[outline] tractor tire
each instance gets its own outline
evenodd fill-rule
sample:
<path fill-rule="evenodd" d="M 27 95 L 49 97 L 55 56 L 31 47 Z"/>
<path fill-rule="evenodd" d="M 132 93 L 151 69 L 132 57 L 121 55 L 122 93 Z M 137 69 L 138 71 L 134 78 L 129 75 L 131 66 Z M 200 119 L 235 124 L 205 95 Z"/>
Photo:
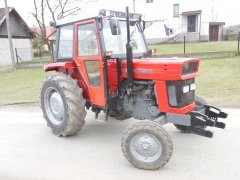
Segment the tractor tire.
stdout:
<path fill-rule="evenodd" d="M 121 145 L 122 151 L 127 160 L 136 167 L 140 169 L 151 170 L 155 170 L 160 168 L 164 166 L 170 159 L 172 155 L 173 151 L 173 144 L 171 138 L 163 127 L 155 122 L 151 121 L 145 121 L 145 120 L 133 124 L 127 127 L 123 134 L 121 141 Z"/>
<path fill-rule="evenodd" d="M 43 115 L 47 122 L 47 125 L 51 128 L 53 133 L 59 136 L 70 136 L 75 134 L 83 127 L 85 123 L 84 119 L 86 115 L 85 105 L 85 101 L 82 95 L 82 89 L 78 87 L 77 81 L 70 76 L 62 73 L 55 73 L 57 74 L 48 75 L 43 82 L 41 90 L 41 96 L 40 98 L 41 102 L 41 106 L 43 113 Z"/>
<path fill-rule="evenodd" d="M 200 109 L 205 105 L 208 103 L 202 98 L 197 96 L 195 98 L 195 103 L 197 107 L 195 108 L 197 109 L 201 108 Z M 186 133 L 191 133 L 191 128 L 187 126 L 180 125 L 174 124 L 175 127 L 179 130 L 181 131 L 179 132 Z M 200 127 L 204 129 L 207 127 Z"/>

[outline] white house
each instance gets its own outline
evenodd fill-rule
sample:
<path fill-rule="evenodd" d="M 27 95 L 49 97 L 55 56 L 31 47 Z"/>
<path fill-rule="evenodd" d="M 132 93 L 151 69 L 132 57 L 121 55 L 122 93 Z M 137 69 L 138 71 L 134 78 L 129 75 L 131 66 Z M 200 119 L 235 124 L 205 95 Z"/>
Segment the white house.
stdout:
<path fill-rule="evenodd" d="M 32 47 L 32 43 L 31 39 L 35 36 L 34 35 L 28 26 L 14 8 L 9 8 L 9 13 L 10 25 L 14 49 L 16 58 L 20 61 L 28 61 L 33 59 Z M 0 8 L 0 66 L 12 65 L 11 64 L 11 57 L 8 38 L 7 33 L 6 19 L 5 12 L 5 8 Z"/>
<path fill-rule="evenodd" d="M 133 0 L 135 7 L 135 12 L 145 15 L 145 20 L 164 20 L 164 22 L 156 23 L 151 27 L 145 31 L 146 36 L 150 43 L 164 42 L 169 40 L 178 41 L 183 41 L 183 36 L 185 36 L 187 41 L 218 41 L 222 40 L 223 36 L 223 26 L 226 24 L 219 19 L 216 7 L 217 3 L 213 0 L 202 0 L 200 1 L 186 0 Z M 173 29 L 174 34 L 169 37 L 165 36 L 163 32 L 163 24 L 167 25 Z"/>

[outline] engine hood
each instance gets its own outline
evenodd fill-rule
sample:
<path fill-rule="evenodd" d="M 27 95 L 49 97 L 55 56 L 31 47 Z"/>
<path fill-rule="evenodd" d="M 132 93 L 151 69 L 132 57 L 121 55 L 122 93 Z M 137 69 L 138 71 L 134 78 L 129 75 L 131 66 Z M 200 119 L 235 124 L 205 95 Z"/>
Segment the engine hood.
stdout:
<path fill-rule="evenodd" d="M 133 59 L 133 77 L 136 79 L 142 79 L 163 80 L 183 80 L 187 79 L 192 78 L 198 75 L 198 69 L 200 60 L 197 58 L 142 58 L 140 59 Z M 127 61 L 123 59 L 122 64 L 122 76 L 126 78 L 127 76 Z M 191 64 L 195 64 L 194 65 L 189 73 L 184 71 L 188 68 Z"/>

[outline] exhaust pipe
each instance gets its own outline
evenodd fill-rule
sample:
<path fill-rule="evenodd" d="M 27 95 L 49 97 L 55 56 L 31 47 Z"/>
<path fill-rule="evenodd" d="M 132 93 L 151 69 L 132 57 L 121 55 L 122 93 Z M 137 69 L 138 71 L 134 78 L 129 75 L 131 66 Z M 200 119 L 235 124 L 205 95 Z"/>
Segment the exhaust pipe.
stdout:
<path fill-rule="evenodd" d="M 133 55 L 131 42 L 130 35 L 130 30 L 129 13 L 129 9 L 130 8 L 126 7 L 126 20 L 127 34 L 127 38 L 126 51 L 127 55 L 126 53 L 127 59 L 127 73 L 128 77 L 127 82 L 127 93 L 130 97 L 132 95 L 133 85 L 133 64 L 132 66 L 133 60 Z"/>

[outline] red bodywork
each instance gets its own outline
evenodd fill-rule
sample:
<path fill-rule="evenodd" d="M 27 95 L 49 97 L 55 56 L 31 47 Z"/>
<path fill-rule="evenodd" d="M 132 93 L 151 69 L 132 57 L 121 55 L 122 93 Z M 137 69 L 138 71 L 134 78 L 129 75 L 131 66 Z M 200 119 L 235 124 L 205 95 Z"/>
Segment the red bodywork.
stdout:
<path fill-rule="evenodd" d="M 133 59 L 133 69 L 134 73 L 133 76 L 135 80 L 153 80 L 155 81 L 157 96 L 159 107 L 160 112 L 166 112 L 180 114 L 185 114 L 191 111 L 195 108 L 195 103 L 182 108 L 172 108 L 169 106 L 167 89 L 166 86 L 166 81 L 171 80 L 184 80 L 196 77 L 198 74 L 199 59 L 181 58 L 144 58 L 140 59 Z M 106 104 L 106 99 L 103 91 L 101 94 L 94 92 L 94 89 L 102 89 L 104 84 L 103 75 L 101 75 L 101 88 L 95 88 L 90 91 L 89 87 L 90 87 L 88 80 L 87 73 L 84 67 L 77 65 L 73 62 L 58 62 L 56 63 L 51 63 L 45 66 L 45 71 L 49 71 L 53 70 L 69 74 L 74 78 L 78 80 L 79 85 L 83 90 L 84 98 L 91 101 L 92 104 L 104 107 Z M 117 81 L 117 69 L 116 60 L 110 60 L 108 63 L 108 72 L 109 86 L 111 94 L 116 93 L 118 84 Z M 196 72 L 188 75 L 182 76 L 182 70 L 183 64 L 192 61 L 198 62 L 198 64 Z M 122 65 L 121 80 L 126 79 L 127 77 L 127 65 L 126 60 L 122 60 Z M 101 99 L 100 95 L 105 101 L 99 101 L 96 99 Z M 100 65 L 100 73 L 103 69 Z"/>

